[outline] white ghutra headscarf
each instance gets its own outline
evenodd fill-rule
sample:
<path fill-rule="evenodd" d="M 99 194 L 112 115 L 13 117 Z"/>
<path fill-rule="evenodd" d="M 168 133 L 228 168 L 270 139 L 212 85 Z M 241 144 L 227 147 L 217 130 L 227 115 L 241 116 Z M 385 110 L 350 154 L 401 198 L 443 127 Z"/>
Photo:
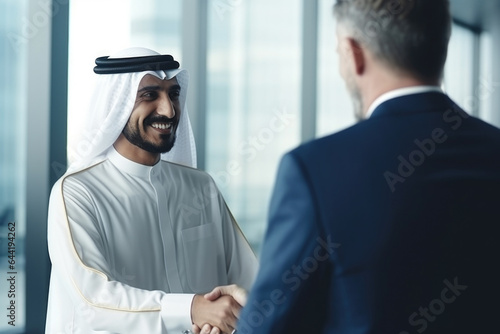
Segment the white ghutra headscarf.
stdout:
<path fill-rule="evenodd" d="M 76 144 L 69 148 L 72 153 L 76 158 L 69 167 L 67 173 L 73 173 L 84 169 L 105 159 L 107 152 L 118 138 L 128 121 L 133 109 L 139 84 L 142 78 L 148 74 L 167 80 L 176 77 L 181 89 L 179 98 L 181 110 L 181 115 L 176 134 L 176 140 L 172 150 L 161 155 L 161 160 L 177 163 L 196 168 L 196 151 L 194 139 L 186 105 L 186 97 L 188 86 L 188 74 L 186 70 L 180 69 L 149 71 L 113 74 L 99 74 L 86 120 Z M 153 50 L 138 47 L 122 50 L 108 59 L 148 56 L 156 56 L 161 55 Z"/>

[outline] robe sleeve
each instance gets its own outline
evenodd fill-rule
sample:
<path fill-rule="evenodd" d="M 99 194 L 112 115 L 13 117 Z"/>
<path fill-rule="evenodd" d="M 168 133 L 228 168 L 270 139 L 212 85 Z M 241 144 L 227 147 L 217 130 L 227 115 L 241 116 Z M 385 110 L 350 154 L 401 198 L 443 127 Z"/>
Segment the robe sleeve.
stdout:
<path fill-rule="evenodd" d="M 176 294 L 138 289 L 113 279 L 105 255 L 105 249 L 101 231 L 96 219 L 95 207 L 92 203 L 92 198 L 83 187 L 74 182 L 65 182 L 63 178 L 55 184 L 51 194 L 49 207 L 48 236 L 49 252 L 52 264 L 52 279 L 61 285 L 57 291 L 71 296 L 73 305 L 58 305 L 59 308 L 70 308 L 77 309 L 76 305 L 84 304 L 90 309 L 87 324 L 95 331 L 118 333 L 181 333 L 191 329 L 191 305 L 194 294 Z"/>

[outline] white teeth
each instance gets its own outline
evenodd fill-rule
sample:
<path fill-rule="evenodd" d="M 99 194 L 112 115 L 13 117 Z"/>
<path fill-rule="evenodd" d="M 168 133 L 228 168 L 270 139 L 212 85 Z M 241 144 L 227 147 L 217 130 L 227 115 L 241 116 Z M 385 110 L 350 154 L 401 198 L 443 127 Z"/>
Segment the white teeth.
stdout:
<path fill-rule="evenodd" d="M 171 125 L 171 123 L 166 124 L 154 123 L 153 122 L 152 127 L 159 129 L 167 129 L 171 128 L 172 123 Z"/>

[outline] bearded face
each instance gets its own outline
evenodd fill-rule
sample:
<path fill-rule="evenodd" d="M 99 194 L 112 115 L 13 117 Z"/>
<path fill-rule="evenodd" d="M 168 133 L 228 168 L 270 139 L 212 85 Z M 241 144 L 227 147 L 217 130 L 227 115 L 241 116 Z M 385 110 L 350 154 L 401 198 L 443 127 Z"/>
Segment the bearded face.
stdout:
<path fill-rule="evenodd" d="M 123 131 L 123 135 L 131 144 L 151 153 L 165 153 L 171 150 L 175 142 L 177 130 L 181 112 L 179 99 L 181 87 L 178 84 L 176 78 L 168 80 L 163 80 L 151 75 L 146 75 L 140 82 L 133 111 Z"/>

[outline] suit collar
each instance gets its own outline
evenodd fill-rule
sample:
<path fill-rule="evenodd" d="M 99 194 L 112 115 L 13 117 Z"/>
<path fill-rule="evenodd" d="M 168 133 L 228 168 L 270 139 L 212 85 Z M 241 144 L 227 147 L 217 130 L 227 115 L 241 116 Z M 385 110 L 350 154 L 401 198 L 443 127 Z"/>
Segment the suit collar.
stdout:
<path fill-rule="evenodd" d="M 427 92 L 401 96 L 382 102 L 373 112 L 370 118 L 373 118 L 388 115 L 406 113 L 404 114 L 424 112 L 435 110 L 442 111 L 455 105 L 451 99 L 444 93 L 436 91 Z"/>
<path fill-rule="evenodd" d="M 389 91 L 381 95 L 373 101 L 371 105 L 370 105 L 366 114 L 366 118 L 369 118 L 373 112 L 379 105 L 388 100 L 407 95 L 417 94 L 421 93 L 432 92 L 443 92 L 441 87 L 437 86 L 423 85 L 413 86 L 400 88 Z"/>

